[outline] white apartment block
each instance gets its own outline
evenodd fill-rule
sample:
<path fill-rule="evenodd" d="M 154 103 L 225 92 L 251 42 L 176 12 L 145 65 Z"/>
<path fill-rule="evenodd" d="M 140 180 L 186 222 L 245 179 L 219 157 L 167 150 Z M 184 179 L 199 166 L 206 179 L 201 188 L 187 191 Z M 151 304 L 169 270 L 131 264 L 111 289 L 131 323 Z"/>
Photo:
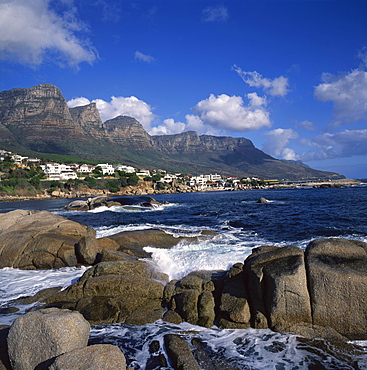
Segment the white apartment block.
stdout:
<path fill-rule="evenodd" d="M 137 174 L 137 176 L 149 176 L 151 175 L 149 170 L 145 170 L 144 169 L 140 170 Z"/>
<path fill-rule="evenodd" d="M 93 171 L 95 167 L 96 166 L 92 165 L 83 164 L 78 167 L 77 172 L 85 174 L 93 173 L 91 172 Z"/>
<path fill-rule="evenodd" d="M 210 182 L 215 182 L 220 181 L 222 180 L 222 176 L 218 174 L 211 174 L 207 175 L 202 175 Z"/>
<path fill-rule="evenodd" d="M 105 164 L 99 164 L 95 167 L 101 168 L 99 169 L 101 170 L 103 175 L 113 175 L 115 171 L 114 167 L 111 165 L 107 163 Z"/>
<path fill-rule="evenodd" d="M 77 176 L 76 172 L 72 170 L 71 166 L 63 164 L 55 163 L 46 163 L 45 165 L 41 165 L 41 167 L 43 171 L 46 175 L 48 180 L 64 180 L 75 179 L 78 177 Z"/>
<path fill-rule="evenodd" d="M 132 173 L 136 172 L 136 169 L 134 167 L 130 166 L 122 165 L 118 165 L 120 166 L 116 166 L 116 170 L 119 171 L 123 171 L 127 173 Z"/>

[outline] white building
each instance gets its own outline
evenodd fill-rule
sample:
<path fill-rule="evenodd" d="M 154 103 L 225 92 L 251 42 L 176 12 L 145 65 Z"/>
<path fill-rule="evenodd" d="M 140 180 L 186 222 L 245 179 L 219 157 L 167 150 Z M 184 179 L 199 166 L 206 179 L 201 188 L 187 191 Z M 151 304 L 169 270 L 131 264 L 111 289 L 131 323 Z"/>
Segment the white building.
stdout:
<path fill-rule="evenodd" d="M 116 165 L 116 170 L 119 171 L 123 171 L 127 173 L 132 173 L 136 172 L 136 169 L 134 167 L 130 166 L 122 165 L 118 165 L 117 167 Z"/>
<path fill-rule="evenodd" d="M 14 163 L 19 164 L 21 164 L 23 161 L 28 159 L 28 157 L 24 157 L 17 154 L 13 154 L 15 155 L 11 155 L 13 156 L 11 157 L 14 162 Z"/>
<path fill-rule="evenodd" d="M 147 176 L 150 176 L 150 172 L 149 170 L 145 170 L 144 169 L 140 170 L 137 174 L 137 176 L 145 176 L 143 177 Z"/>
<path fill-rule="evenodd" d="M 77 172 L 85 174 L 86 173 L 90 173 L 94 170 L 95 166 L 93 165 L 92 165 L 83 164 L 78 167 Z"/>
<path fill-rule="evenodd" d="M 48 180 L 59 180 L 66 181 L 70 179 L 75 179 L 77 178 L 77 174 L 76 172 L 72 170 L 71 166 L 63 164 L 55 163 L 46 163 L 45 165 L 41 165 L 41 167 L 43 171 L 46 175 Z"/>
<path fill-rule="evenodd" d="M 208 179 L 203 176 L 205 175 L 198 175 L 200 176 L 195 176 L 191 177 L 189 183 L 187 183 L 191 186 L 198 186 L 198 184 L 201 188 L 205 188 L 208 181 Z"/>
<path fill-rule="evenodd" d="M 215 182 L 220 181 L 222 180 L 222 176 L 218 174 L 211 174 L 207 175 L 203 175 L 203 177 L 204 177 L 210 182 Z"/>
<path fill-rule="evenodd" d="M 170 174 L 166 173 L 161 179 L 161 181 L 168 183 L 170 183 L 178 178 L 177 177 L 177 176 L 173 174 Z"/>
<path fill-rule="evenodd" d="M 102 171 L 103 175 L 113 175 L 115 171 L 114 167 L 111 165 L 107 163 L 105 164 L 99 164 L 95 167 L 97 167 Z"/>

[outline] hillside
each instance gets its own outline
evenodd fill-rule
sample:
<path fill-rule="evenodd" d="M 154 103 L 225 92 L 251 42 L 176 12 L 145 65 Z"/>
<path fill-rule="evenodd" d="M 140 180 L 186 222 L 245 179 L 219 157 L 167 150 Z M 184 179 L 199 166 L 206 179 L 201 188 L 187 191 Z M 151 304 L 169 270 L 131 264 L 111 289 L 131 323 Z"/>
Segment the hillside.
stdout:
<path fill-rule="evenodd" d="M 122 116 L 103 122 L 94 103 L 84 106 L 69 109 L 61 91 L 55 86 L 48 84 L 43 84 L 25 89 L 14 89 L 0 93 L 0 149 L 12 150 L 21 154 L 45 157 L 49 154 L 71 155 L 93 161 L 130 164 L 138 167 L 159 168 L 174 172 L 183 172 L 191 174 L 217 172 L 225 175 L 248 176 L 258 176 L 264 178 L 276 178 L 289 180 L 339 178 L 344 176 L 329 172 L 319 171 L 300 165 L 277 160 L 256 148 L 250 140 L 243 138 L 221 137 L 206 135 L 199 135 L 192 131 L 174 135 L 150 136 L 139 122 L 132 117 Z"/>

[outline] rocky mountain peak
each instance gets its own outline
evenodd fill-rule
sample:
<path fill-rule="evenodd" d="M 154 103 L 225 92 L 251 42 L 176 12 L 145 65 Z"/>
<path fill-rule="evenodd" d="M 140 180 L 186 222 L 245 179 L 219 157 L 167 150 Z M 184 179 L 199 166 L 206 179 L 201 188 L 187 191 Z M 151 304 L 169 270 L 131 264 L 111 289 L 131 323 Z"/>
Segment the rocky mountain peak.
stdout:
<path fill-rule="evenodd" d="M 136 149 L 152 149 L 151 138 L 139 121 L 132 117 L 120 115 L 104 122 L 104 127 L 110 140 L 121 145 L 133 146 Z"/>
<path fill-rule="evenodd" d="M 97 108 L 96 103 L 92 103 L 82 106 L 75 107 L 69 109 L 72 119 L 82 127 L 87 130 L 98 129 L 103 129 L 103 124 L 99 112 Z"/>

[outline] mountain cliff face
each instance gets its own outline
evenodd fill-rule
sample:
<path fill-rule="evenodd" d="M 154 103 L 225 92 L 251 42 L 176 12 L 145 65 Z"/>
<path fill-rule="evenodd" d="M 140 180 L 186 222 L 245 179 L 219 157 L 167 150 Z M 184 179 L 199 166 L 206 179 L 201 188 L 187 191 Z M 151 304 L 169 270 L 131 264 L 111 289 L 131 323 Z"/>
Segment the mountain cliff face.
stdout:
<path fill-rule="evenodd" d="M 57 146 L 62 152 L 62 146 L 73 140 L 82 141 L 84 136 L 82 128 L 74 123 L 71 116 L 65 100 L 57 87 L 49 84 L 43 84 L 27 89 L 16 89 L 0 93 L 0 121 L 2 125 L 11 135 L 14 141 L 23 146 L 35 151 L 52 152 Z"/>
<path fill-rule="evenodd" d="M 126 116 L 118 116 L 113 119 L 106 121 L 104 125 L 107 133 L 108 139 L 113 142 L 122 146 L 133 148 L 136 150 L 154 150 L 149 134 L 145 131 L 142 125 L 134 118 Z"/>
<path fill-rule="evenodd" d="M 98 161 L 121 162 L 139 167 L 159 168 L 174 172 L 199 173 L 217 172 L 226 175 L 249 176 L 257 176 L 265 178 L 277 178 L 294 180 L 304 178 L 325 178 L 340 177 L 340 175 L 316 170 L 292 163 L 286 163 L 275 159 L 256 148 L 250 140 L 243 138 L 221 137 L 206 135 L 199 135 L 192 131 L 174 135 L 150 136 L 135 118 L 124 116 L 119 116 L 102 123 L 98 110 L 94 103 L 69 109 L 58 87 L 48 84 L 42 84 L 28 89 L 14 89 L 0 93 L 0 149 L 13 150 L 21 154 L 31 151 L 39 153 L 50 153 L 76 155 L 82 158 Z"/>

